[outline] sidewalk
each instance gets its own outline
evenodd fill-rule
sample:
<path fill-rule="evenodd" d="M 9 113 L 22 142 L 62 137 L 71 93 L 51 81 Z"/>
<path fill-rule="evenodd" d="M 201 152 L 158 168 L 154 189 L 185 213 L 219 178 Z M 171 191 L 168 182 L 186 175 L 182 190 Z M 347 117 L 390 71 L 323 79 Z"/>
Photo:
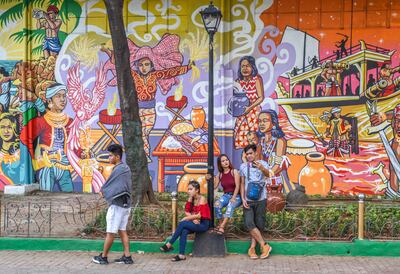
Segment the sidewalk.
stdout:
<path fill-rule="evenodd" d="M 171 255 L 151 253 L 141 254 L 133 254 L 135 263 L 131 265 L 120 265 L 116 264 L 98 265 L 91 262 L 91 257 L 98 254 L 93 252 L 59 252 L 53 251 L 49 252 L 17 251 L 0 251 L 0 273 L 83 273 L 87 274 L 98 273 L 203 273 L 318 273 L 399 273 L 399 258 L 376 257 L 348 257 L 308 256 L 291 256 L 273 255 L 269 259 L 252 261 L 244 255 L 229 255 L 224 258 L 189 258 L 185 261 L 175 263 L 170 261 Z M 117 258 L 122 254 L 114 252 L 109 255 L 109 262 Z"/>

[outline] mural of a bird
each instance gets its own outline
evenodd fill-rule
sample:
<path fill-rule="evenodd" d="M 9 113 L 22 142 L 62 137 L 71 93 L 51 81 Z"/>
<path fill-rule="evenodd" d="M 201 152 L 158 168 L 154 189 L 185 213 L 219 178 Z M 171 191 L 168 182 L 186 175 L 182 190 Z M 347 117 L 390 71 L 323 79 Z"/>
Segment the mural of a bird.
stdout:
<path fill-rule="evenodd" d="M 68 87 L 67 97 L 76 115 L 73 121 L 69 126 L 69 132 L 67 142 L 68 149 L 67 150 L 67 156 L 70 163 L 80 177 L 82 173 L 79 163 L 79 159 L 80 159 L 76 153 L 80 149 L 79 136 L 81 130 L 85 130 L 88 125 L 88 121 L 93 117 L 104 102 L 107 85 L 107 81 L 102 64 L 96 69 L 96 74 L 94 86 L 91 92 L 88 88 L 84 88 L 81 82 L 80 73 L 80 63 L 78 62 L 68 70 L 67 79 L 67 89 Z M 92 182 L 95 192 L 98 192 L 104 182 L 104 178 L 98 170 L 94 169 Z"/>

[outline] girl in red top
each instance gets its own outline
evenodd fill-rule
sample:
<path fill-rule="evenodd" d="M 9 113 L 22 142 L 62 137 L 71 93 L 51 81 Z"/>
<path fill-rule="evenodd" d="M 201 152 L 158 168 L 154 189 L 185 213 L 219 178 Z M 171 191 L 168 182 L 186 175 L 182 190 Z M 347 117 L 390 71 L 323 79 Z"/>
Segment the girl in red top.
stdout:
<path fill-rule="evenodd" d="M 186 259 L 185 254 L 185 250 L 187 238 L 188 234 L 196 232 L 204 232 L 208 230 L 210 222 L 210 209 L 207 203 L 207 200 L 204 196 L 200 195 L 200 184 L 196 181 L 191 181 L 188 186 L 188 192 L 189 198 L 186 204 L 185 209 L 185 217 L 180 221 L 178 226 L 175 232 L 169 242 L 160 247 L 160 251 L 167 252 L 173 250 L 172 246 L 177 239 L 180 238 L 179 247 L 179 255 L 173 257 L 172 261 L 178 261 Z"/>
<path fill-rule="evenodd" d="M 224 233 L 224 228 L 229 219 L 232 218 L 235 209 L 240 206 L 242 202 L 241 197 L 239 193 L 240 187 L 240 177 L 239 173 L 232 165 L 227 155 L 222 154 L 217 158 L 218 174 L 214 178 L 214 185 L 216 189 L 220 182 L 224 192 L 224 193 L 217 201 L 216 199 L 214 206 L 216 217 L 219 221 L 219 225 L 217 227 L 217 233 L 222 234 Z M 221 213 L 223 208 L 226 208 L 225 214 Z M 206 178 L 210 178 L 210 175 L 206 175 Z"/>

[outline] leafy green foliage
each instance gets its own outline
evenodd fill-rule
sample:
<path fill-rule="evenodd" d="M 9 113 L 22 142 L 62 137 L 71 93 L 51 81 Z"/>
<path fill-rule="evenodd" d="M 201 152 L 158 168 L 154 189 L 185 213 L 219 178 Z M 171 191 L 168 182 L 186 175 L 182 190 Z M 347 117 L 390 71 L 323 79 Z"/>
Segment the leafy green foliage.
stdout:
<path fill-rule="evenodd" d="M 21 0 L 17 1 L 7 0 L 0 0 L 0 4 L 17 3 L 5 11 L 0 16 L 0 28 L 14 21 L 20 20 L 24 17 L 24 13 L 34 7 L 43 9 L 46 3 L 49 5 L 61 6 L 59 15 L 63 23 L 66 24 L 70 19 L 75 21 L 74 25 L 71 32 L 77 27 L 82 13 L 82 9 L 79 2 L 75 0 Z M 45 29 L 36 29 L 24 28 L 23 30 L 14 33 L 10 35 L 10 38 L 19 43 L 23 43 L 25 36 L 28 42 L 32 42 L 36 45 L 45 39 Z M 58 34 L 61 44 L 65 41 L 68 34 L 59 30 Z M 32 54 L 36 55 L 41 53 L 41 45 L 32 49 Z M 32 16 L 28 14 L 27 16 Z"/>
<path fill-rule="evenodd" d="M 70 15 L 74 18 L 78 18 L 81 16 L 82 10 L 82 9 L 79 3 L 73 0 L 69 1 L 63 1 L 62 5 L 61 5 L 59 14 L 61 19 L 64 23 L 68 21 L 69 21 Z M 74 29 L 76 28 L 79 22 L 77 19 L 73 28 Z"/>
<path fill-rule="evenodd" d="M 335 205 L 320 207 L 308 207 L 295 210 L 285 210 L 276 214 L 266 212 L 266 222 L 264 234 L 268 238 L 278 239 L 317 240 L 325 239 L 332 240 L 350 240 L 357 237 L 357 228 L 358 208 L 358 204 L 349 204 L 345 205 Z M 398 206 L 385 206 L 374 204 L 370 204 L 366 207 L 365 214 L 365 234 L 368 239 L 389 239 L 399 238 L 400 232 L 400 211 Z M 162 237 L 169 234 L 172 228 L 172 215 L 169 209 L 141 208 L 137 208 L 131 212 L 130 232 L 133 236 L 146 238 Z M 226 228 L 227 237 L 242 238 L 247 237 L 248 233 L 245 228 L 242 208 L 238 208 Z M 87 233 L 98 231 L 105 231 L 106 227 L 106 222 L 105 218 L 106 212 L 104 211 L 98 216 L 94 222 L 86 227 L 84 231 Z M 184 218 L 183 201 L 181 201 L 178 212 L 178 220 Z"/>
<path fill-rule="evenodd" d="M 10 38 L 14 39 L 15 42 L 22 43 L 25 37 L 26 38 L 28 39 L 28 42 L 32 42 L 33 40 L 36 44 L 37 43 L 43 40 L 45 36 L 45 30 L 43 29 L 39 29 L 33 30 L 25 28 L 23 28 L 23 30 L 12 34 L 11 36 L 10 34 Z"/>
<path fill-rule="evenodd" d="M 17 2 L 14 0 L 0 0 L 0 4 L 3 5 L 13 3 Z"/>
<path fill-rule="evenodd" d="M 23 3 L 18 3 L 4 12 L 0 15 L 0 27 L 3 27 L 9 23 L 13 21 L 15 21 L 22 18 L 23 13 L 24 9 L 23 7 Z"/>

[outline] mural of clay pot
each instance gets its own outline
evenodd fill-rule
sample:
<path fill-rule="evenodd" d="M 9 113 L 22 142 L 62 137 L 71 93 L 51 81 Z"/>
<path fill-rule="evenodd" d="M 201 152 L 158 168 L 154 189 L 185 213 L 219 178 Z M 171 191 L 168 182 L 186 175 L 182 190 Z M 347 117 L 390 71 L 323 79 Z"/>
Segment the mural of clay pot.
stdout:
<path fill-rule="evenodd" d="M 204 110 L 202 106 L 194 106 L 191 111 L 191 122 L 192 124 L 195 129 L 200 128 L 201 128 L 204 126 L 206 115 Z"/>
<path fill-rule="evenodd" d="M 191 180 L 195 180 L 200 183 L 200 190 L 201 194 L 206 194 L 207 192 L 207 181 L 205 177 L 207 173 L 207 163 L 199 162 L 195 162 L 191 163 L 187 163 L 184 167 L 184 170 L 185 174 L 181 177 L 178 183 L 178 192 L 187 192 L 188 185 Z"/>
<path fill-rule="evenodd" d="M 287 169 L 289 180 L 293 183 L 298 183 L 299 179 L 299 174 L 302 169 L 306 164 L 307 162 L 306 158 L 306 154 L 312 152 L 316 152 L 316 146 L 314 142 L 310 140 L 298 138 L 294 138 L 287 141 L 287 148 L 286 155 L 290 160 L 291 164 Z"/>
<path fill-rule="evenodd" d="M 277 185 L 271 185 L 267 187 L 267 193 L 268 191 L 267 198 L 266 207 L 268 212 L 275 213 L 282 211 L 286 204 L 284 194 L 278 189 L 281 188 Z"/>
<path fill-rule="evenodd" d="M 229 100 L 228 105 L 228 110 L 227 108 L 228 113 L 232 115 L 233 117 L 237 117 L 242 116 L 245 112 L 246 108 L 250 105 L 250 102 L 248 98 L 245 93 L 241 92 L 242 93 L 234 93 L 233 97 Z"/>
<path fill-rule="evenodd" d="M 318 194 L 324 196 L 326 196 L 331 191 L 332 183 L 332 177 L 328 168 L 324 163 L 325 157 L 323 153 L 317 152 L 311 152 L 306 155 L 307 164 L 301 171 L 299 177 L 299 184 L 304 186 L 307 195 L 314 195 Z"/>

